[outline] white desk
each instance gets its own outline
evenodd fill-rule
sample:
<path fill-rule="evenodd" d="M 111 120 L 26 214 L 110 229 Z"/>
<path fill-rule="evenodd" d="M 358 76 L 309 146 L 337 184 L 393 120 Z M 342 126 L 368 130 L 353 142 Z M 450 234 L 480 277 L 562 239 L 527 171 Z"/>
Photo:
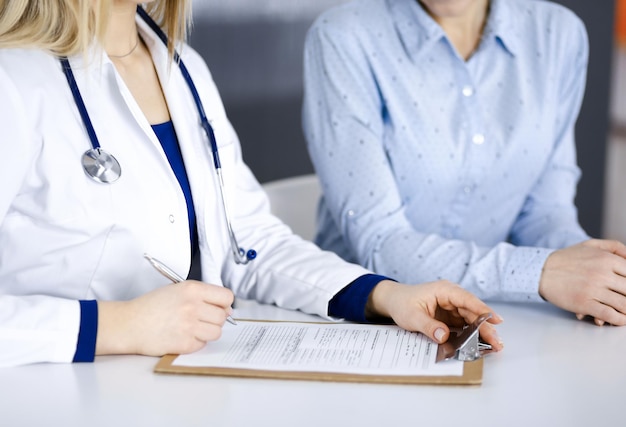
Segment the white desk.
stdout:
<path fill-rule="evenodd" d="M 626 327 L 599 327 L 575 320 L 574 316 L 547 305 L 517 305 L 491 304 L 506 320 L 498 329 L 506 347 L 502 353 L 491 355 L 485 360 L 482 386 L 426 386 L 357 384 L 225 378 L 200 376 L 158 375 L 152 372 L 157 358 L 134 356 L 98 357 L 94 364 L 55 365 L 47 364 L 0 369 L 0 427 L 23 426 L 211 426 L 220 427 L 243 426 L 375 426 L 379 427 L 412 426 L 624 426 L 626 421 L 623 409 L 626 405 Z M 239 300 L 235 317 L 310 320 L 306 315 Z"/>

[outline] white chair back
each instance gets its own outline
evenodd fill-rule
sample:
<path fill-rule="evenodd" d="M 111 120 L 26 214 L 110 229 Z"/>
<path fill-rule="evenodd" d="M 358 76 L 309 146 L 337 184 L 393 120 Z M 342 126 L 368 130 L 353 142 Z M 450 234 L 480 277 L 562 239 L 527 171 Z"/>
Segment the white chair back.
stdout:
<path fill-rule="evenodd" d="M 268 195 L 270 200 L 272 213 L 278 217 L 292 229 L 294 233 L 307 240 L 313 240 L 316 230 L 316 219 L 317 207 L 321 192 L 319 181 L 315 174 L 310 174 L 287 178 L 265 183 L 262 186 Z"/>

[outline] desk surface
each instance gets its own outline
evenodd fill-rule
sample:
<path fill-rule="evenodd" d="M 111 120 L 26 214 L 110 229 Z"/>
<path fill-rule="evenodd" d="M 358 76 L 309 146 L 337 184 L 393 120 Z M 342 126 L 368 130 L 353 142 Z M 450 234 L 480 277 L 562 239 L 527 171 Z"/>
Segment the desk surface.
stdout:
<path fill-rule="evenodd" d="M 238 426 L 418 426 L 609 426 L 624 425 L 623 406 L 626 383 L 626 327 L 597 327 L 590 323 L 577 321 L 573 316 L 548 305 L 491 304 L 506 321 L 497 328 L 506 345 L 504 352 L 490 355 L 485 360 L 482 386 L 425 386 L 360 384 L 248 379 L 156 374 L 151 371 L 159 359 L 139 356 L 118 356 L 98 357 L 94 364 L 44 364 L 0 369 L 0 425 L 5 426 L 211 426 L 225 427 Z M 234 317 L 297 320 L 312 320 L 310 316 L 240 300 Z"/>

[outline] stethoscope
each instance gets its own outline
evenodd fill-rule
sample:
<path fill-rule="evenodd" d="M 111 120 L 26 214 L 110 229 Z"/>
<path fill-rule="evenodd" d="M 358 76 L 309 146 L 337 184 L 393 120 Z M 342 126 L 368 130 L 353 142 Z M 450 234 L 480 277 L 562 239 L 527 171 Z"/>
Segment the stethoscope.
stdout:
<path fill-rule="evenodd" d="M 60 59 L 63 71 L 66 77 L 90 140 L 92 147 L 81 156 L 81 163 L 85 172 L 90 178 L 99 183 L 110 184 L 118 180 L 121 175 L 121 166 L 115 157 L 101 148 L 67 58 L 64 57 Z M 200 98 L 194 83 L 186 67 L 176 51 L 174 51 L 174 60 L 179 66 L 181 72 L 191 92 L 199 114 L 202 126 L 210 142 L 216 172 L 219 182 L 220 196 L 227 226 L 231 248 L 236 264 L 246 264 L 257 257 L 257 252 L 253 249 L 246 251 L 238 245 L 230 218 L 217 143 L 213 129 L 207 118 Z M 166 46 L 168 42 L 165 34 L 142 7 L 138 7 L 137 12 L 141 17 L 159 37 Z"/>

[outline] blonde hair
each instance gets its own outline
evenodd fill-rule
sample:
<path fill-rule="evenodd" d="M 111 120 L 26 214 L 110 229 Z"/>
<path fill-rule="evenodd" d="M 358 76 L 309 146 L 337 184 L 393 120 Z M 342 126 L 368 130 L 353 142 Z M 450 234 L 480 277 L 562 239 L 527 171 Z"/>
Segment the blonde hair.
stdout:
<path fill-rule="evenodd" d="M 60 56 L 69 56 L 86 52 L 93 40 L 103 41 L 110 16 L 112 0 L 0 0 L 0 48 L 34 48 L 48 50 Z M 157 0 L 146 5 L 146 10 L 168 35 L 168 50 L 172 58 L 175 47 L 185 40 L 190 23 L 191 13 L 189 0 Z"/>

